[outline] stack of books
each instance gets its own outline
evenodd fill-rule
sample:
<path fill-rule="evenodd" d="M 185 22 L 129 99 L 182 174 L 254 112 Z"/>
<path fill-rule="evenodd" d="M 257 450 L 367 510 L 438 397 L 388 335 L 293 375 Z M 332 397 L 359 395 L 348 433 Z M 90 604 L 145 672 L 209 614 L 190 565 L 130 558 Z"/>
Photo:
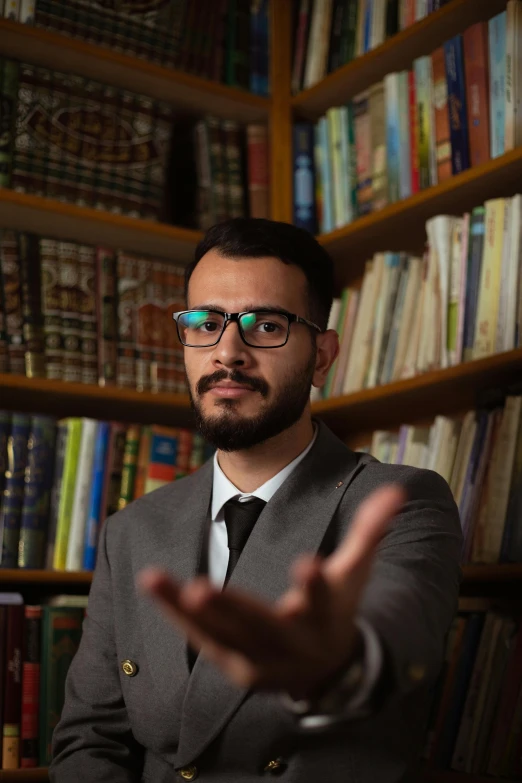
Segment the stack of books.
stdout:
<path fill-rule="evenodd" d="M 0 412 L 0 464 L 6 466 L 0 475 L 3 496 L 0 505 L 1 554 L 0 568 L 29 568 L 73 571 L 94 569 L 100 525 L 109 516 L 144 494 L 190 473 L 200 467 L 212 451 L 199 435 L 183 428 L 132 425 L 84 418 L 70 418 L 57 421 L 51 416 Z"/>
<path fill-rule="evenodd" d="M 167 0 L 167 2 L 107 3 L 102 0 L 35 0 L 7 0 L 3 14 L 15 20 L 47 29 L 128 55 L 251 91 L 260 95 L 269 95 L 268 0 L 203 0 L 197 3 L 186 0 Z"/>
<path fill-rule="evenodd" d="M 466 611 L 461 611 L 454 620 L 448 635 L 444 665 L 437 687 L 423 757 L 436 767 L 480 776 L 491 775 L 497 780 L 506 778 L 519 780 L 522 773 L 522 734 L 520 717 L 522 713 L 522 625 L 518 612 L 510 613 L 490 605 L 486 600 L 470 600 L 466 603 L 475 604 Z"/>
<path fill-rule="evenodd" d="M 398 432 L 374 431 L 371 443 L 365 449 L 382 462 L 406 465 L 434 470 L 445 478 L 451 489 L 459 509 L 464 538 L 462 563 L 491 564 L 522 561 L 522 423 L 520 394 L 511 394 L 502 399 L 503 394 L 491 392 L 488 406 L 468 413 L 462 418 L 437 416 L 432 426 L 402 425 Z"/>
<path fill-rule="evenodd" d="M 52 735 L 63 708 L 67 672 L 79 645 L 88 596 L 58 595 L 43 603 L 34 604 L 25 602 L 20 592 L 0 593 L 0 739 L 0 769 L 9 770 L 24 768 L 44 767 L 50 765 Z"/>
<path fill-rule="evenodd" d="M 313 398 L 332 397 L 408 378 L 427 371 L 441 369 L 522 346 L 522 248 L 520 242 L 522 195 L 491 200 L 461 217 L 439 215 L 426 222 L 428 246 L 422 258 L 400 253 L 378 253 L 366 263 L 361 289 L 348 287 L 334 301 L 330 315 L 329 328 L 337 329 L 340 339 L 340 353 L 330 372 L 323 390 L 314 390 Z"/>
<path fill-rule="evenodd" d="M 518 42 L 522 36 L 522 0 L 509 0 L 505 11 L 486 22 L 477 23 L 433 52 L 414 61 L 412 70 L 390 73 L 380 82 L 354 97 L 348 105 L 333 107 L 315 124 L 300 121 L 294 127 L 294 222 L 311 231 L 328 232 L 445 180 L 467 169 L 502 155 L 522 144 L 522 56 L 518 51 Z"/>
<path fill-rule="evenodd" d="M 4 230 L 0 234 L 0 372 L 105 386 L 116 385 L 134 389 L 180 393 L 186 392 L 182 347 L 171 314 L 184 308 L 184 268 L 162 261 L 125 252 L 39 237 L 35 235 Z"/>
<path fill-rule="evenodd" d="M 296 0 L 294 28 L 295 32 L 292 78 L 292 89 L 294 93 L 312 86 L 334 70 L 382 44 L 385 40 L 437 10 L 449 0 Z"/>

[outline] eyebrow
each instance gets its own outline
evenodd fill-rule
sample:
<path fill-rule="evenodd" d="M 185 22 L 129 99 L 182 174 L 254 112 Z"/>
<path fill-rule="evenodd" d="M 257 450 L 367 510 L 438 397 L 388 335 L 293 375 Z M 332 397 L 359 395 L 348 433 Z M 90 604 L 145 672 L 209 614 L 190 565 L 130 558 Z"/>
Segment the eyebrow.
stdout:
<path fill-rule="evenodd" d="M 246 312 L 258 310 L 279 312 L 291 315 L 292 313 L 286 308 L 272 304 L 251 304 L 241 308 L 243 309 L 237 312 Z M 188 308 L 191 310 L 218 310 L 222 312 L 228 312 L 224 308 L 214 303 L 204 303 Z"/>

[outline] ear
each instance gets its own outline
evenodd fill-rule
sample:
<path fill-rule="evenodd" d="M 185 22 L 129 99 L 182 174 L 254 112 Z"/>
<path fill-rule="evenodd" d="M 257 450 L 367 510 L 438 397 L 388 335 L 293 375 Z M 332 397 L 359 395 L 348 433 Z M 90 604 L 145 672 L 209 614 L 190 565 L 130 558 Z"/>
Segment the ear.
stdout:
<path fill-rule="evenodd" d="M 312 381 L 312 385 L 316 387 L 322 387 L 326 382 L 329 371 L 339 353 L 339 337 L 335 330 L 330 329 L 325 332 L 317 335 L 316 340 L 317 351 L 316 356 L 315 370 Z"/>

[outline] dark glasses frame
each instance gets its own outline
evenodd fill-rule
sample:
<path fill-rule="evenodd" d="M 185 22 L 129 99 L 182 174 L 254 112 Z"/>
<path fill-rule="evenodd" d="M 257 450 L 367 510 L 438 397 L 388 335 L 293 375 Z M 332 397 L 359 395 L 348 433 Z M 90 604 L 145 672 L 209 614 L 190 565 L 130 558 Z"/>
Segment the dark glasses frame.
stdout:
<path fill-rule="evenodd" d="M 323 331 L 318 325 L 298 315 L 279 310 L 263 308 L 254 309 L 241 312 L 231 313 L 209 308 L 198 308 L 191 310 L 186 310 L 173 313 L 173 320 L 175 321 L 178 335 L 181 343 L 186 347 L 204 348 L 208 347 L 212 347 L 218 344 L 229 322 L 236 322 L 241 339 L 247 346 L 257 348 L 266 349 L 270 349 L 282 347 L 287 344 L 290 333 L 290 327 L 292 323 L 302 323 L 314 329 L 320 333 Z M 241 317 L 251 313 L 266 313 L 283 316 L 288 320 L 288 328 L 286 338 L 284 342 L 277 345 L 269 346 L 254 345 L 248 342 L 245 337 L 241 323 Z M 196 345 L 184 342 L 180 332 L 179 319 L 183 315 L 195 312 L 206 312 L 218 314 L 224 317 L 223 326 L 215 342 L 203 345 Z"/>

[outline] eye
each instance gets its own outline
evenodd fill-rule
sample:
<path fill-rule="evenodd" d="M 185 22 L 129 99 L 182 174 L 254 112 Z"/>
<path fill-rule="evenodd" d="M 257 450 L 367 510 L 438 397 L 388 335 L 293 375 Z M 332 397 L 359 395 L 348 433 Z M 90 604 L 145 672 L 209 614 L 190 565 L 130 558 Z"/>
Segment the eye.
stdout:
<path fill-rule="evenodd" d="M 281 329 L 280 325 L 274 321 L 267 320 L 263 320 L 256 325 L 257 330 L 264 333 L 268 334 L 272 334 Z"/>

